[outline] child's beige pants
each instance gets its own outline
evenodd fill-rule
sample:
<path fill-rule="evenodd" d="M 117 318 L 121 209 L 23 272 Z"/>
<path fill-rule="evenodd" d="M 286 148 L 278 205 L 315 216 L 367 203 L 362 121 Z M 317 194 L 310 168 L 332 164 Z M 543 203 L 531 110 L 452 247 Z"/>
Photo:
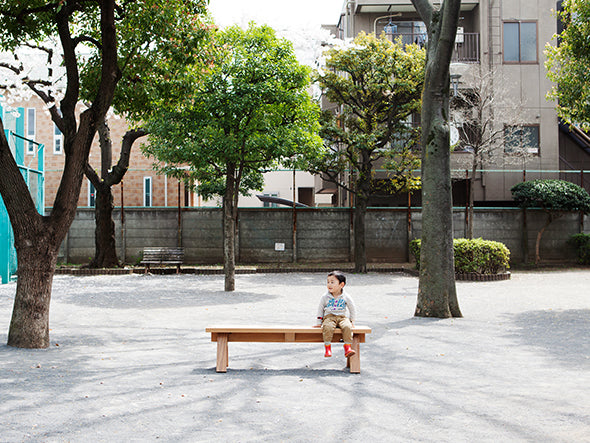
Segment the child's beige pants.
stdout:
<path fill-rule="evenodd" d="M 332 314 L 328 314 L 323 320 L 322 325 L 323 339 L 325 344 L 328 344 L 332 342 L 335 327 L 339 327 L 342 331 L 344 344 L 352 344 L 352 325 L 350 321 L 346 316 L 342 315 L 337 316 Z"/>

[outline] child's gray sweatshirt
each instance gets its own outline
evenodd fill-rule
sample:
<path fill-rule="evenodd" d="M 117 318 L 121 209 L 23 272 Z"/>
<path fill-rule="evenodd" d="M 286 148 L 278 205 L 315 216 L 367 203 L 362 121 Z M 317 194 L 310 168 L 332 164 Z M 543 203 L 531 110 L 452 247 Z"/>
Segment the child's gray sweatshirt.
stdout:
<path fill-rule="evenodd" d="M 323 319 L 327 314 L 340 315 L 346 315 L 347 308 L 349 312 L 349 318 L 353 323 L 356 318 L 356 308 L 353 299 L 343 290 L 340 296 L 335 297 L 328 292 L 321 297 L 317 315 L 318 324 L 321 324 Z"/>

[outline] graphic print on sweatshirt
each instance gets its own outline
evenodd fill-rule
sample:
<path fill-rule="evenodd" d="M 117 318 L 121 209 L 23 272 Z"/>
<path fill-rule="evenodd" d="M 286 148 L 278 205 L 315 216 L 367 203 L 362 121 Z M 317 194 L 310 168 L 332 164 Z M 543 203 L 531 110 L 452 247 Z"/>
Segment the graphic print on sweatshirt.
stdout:
<path fill-rule="evenodd" d="M 332 299 L 329 299 L 326 308 L 332 311 L 343 311 L 346 307 L 346 301 L 342 298 L 331 298 Z"/>

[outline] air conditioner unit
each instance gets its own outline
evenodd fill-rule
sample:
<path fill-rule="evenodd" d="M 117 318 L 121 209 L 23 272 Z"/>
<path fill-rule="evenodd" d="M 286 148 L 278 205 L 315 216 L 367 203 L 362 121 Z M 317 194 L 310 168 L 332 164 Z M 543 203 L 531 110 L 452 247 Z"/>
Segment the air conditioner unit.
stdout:
<path fill-rule="evenodd" d="M 455 43 L 464 43 L 464 28 L 462 27 L 457 27 L 457 31 L 456 36 Z"/>

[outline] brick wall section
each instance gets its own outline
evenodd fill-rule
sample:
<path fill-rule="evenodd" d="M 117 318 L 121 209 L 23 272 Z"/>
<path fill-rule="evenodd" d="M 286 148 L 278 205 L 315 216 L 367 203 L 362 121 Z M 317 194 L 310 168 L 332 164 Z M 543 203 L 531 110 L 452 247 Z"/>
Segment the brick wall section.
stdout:
<path fill-rule="evenodd" d="M 143 248 L 154 246 L 184 246 L 186 264 L 204 264 L 223 263 L 222 212 L 217 208 L 191 208 L 182 210 L 180 228 L 178 221 L 178 208 L 125 208 L 125 227 L 121 228 L 120 209 L 115 210 L 116 237 L 120 258 L 125 253 L 126 263 L 133 264 L 139 262 Z M 291 263 L 293 258 L 293 213 L 291 209 L 260 209 L 240 209 L 237 248 L 238 263 Z M 296 252 L 298 262 L 347 262 L 352 258 L 351 215 L 348 209 L 297 209 Z M 368 261 L 398 263 L 407 261 L 408 226 L 406 209 L 370 209 L 367 214 L 367 245 Z M 510 249 L 512 262 L 521 262 L 523 255 L 522 226 L 523 214 L 521 209 L 476 209 L 474 221 L 474 237 L 502 242 Z M 77 216 L 60 251 L 60 261 L 71 263 L 87 263 L 94 254 L 94 214 L 93 209 L 78 209 Z M 575 250 L 566 244 L 567 239 L 580 231 L 580 216 L 576 213 L 569 213 L 552 223 L 544 234 L 541 246 L 541 257 L 545 260 L 574 261 Z M 536 236 L 546 217 L 542 211 L 527 210 L 529 260 L 534 258 L 534 248 Z M 412 210 L 411 238 L 421 238 L 421 213 L 417 210 Z M 454 214 L 455 238 L 464 236 L 464 211 L 457 209 Z M 585 216 L 583 225 L 586 233 L 590 233 L 590 217 Z M 275 250 L 275 243 L 284 243 L 284 251 Z"/>
<path fill-rule="evenodd" d="M 145 157 L 141 152 L 140 145 L 147 142 L 147 136 L 139 139 L 134 143 L 131 153 L 129 170 L 124 177 L 124 206 L 143 206 L 144 177 L 152 177 L 153 206 L 176 206 L 178 202 L 178 180 L 158 175 L 152 168 L 153 160 Z M 52 207 L 62 174 L 65 156 L 63 153 L 54 153 L 54 125 L 41 100 L 34 96 L 26 102 L 10 104 L 14 107 L 35 108 L 36 123 L 35 140 L 45 145 L 44 155 L 45 163 L 45 203 L 47 207 Z M 127 122 L 121 118 L 110 116 L 109 121 L 113 143 L 112 166 L 118 162 L 121 148 L 122 139 L 128 128 Z M 101 155 L 97 136 L 96 134 L 90 153 L 89 162 L 99 172 Z M 78 206 L 88 206 L 89 182 L 85 178 L 81 188 Z M 116 185 L 113 189 L 115 205 L 121 206 L 121 185 Z M 37 168 L 37 158 L 29 154 L 25 154 L 25 164 Z M 181 186 L 181 200 L 184 205 L 184 186 Z M 79 106 L 77 111 L 81 112 L 83 108 Z M 27 129 L 25 124 L 25 134 Z"/>

